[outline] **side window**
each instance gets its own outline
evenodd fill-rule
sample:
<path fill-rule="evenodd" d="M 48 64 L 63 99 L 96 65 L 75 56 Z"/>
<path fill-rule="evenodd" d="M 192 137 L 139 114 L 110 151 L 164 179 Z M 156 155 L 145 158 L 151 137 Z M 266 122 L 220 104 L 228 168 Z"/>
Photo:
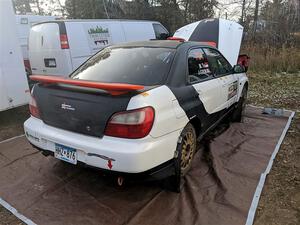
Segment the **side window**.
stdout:
<path fill-rule="evenodd" d="M 218 75 L 222 75 L 226 74 L 231 73 L 232 69 L 232 67 L 222 55 L 216 50 L 209 48 L 204 48 L 204 51 L 207 56 L 209 62 L 212 70 L 213 74 Z"/>
<path fill-rule="evenodd" d="M 212 73 L 209 67 L 209 64 L 207 59 L 202 49 L 198 48 L 200 49 L 191 49 L 188 55 L 188 81 L 190 84 L 199 82 L 203 80 L 205 80 L 211 77 L 212 77 Z"/>
<path fill-rule="evenodd" d="M 155 33 L 156 39 L 163 40 L 168 38 L 169 36 L 169 34 L 167 30 L 160 24 L 153 24 L 154 31 Z"/>

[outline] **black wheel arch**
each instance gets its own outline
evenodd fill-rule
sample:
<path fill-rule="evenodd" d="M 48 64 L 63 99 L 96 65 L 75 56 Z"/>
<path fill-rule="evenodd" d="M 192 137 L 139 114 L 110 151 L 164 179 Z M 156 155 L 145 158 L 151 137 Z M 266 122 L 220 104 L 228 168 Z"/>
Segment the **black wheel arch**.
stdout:
<path fill-rule="evenodd" d="M 245 87 L 247 91 L 248 89 L 248 84 L 249 86 L 248 81 L 246 81 L 243 87 L 244 89 Z"/>
<path fill-rule="evenodd" d="M 196 116 L 192 118 L 189 122 L 194 128 L 196 133 L 196 136 L 199 137 L 201 133 L 202 128 L 201 123 L 201 121 L 199 117 Z"/>

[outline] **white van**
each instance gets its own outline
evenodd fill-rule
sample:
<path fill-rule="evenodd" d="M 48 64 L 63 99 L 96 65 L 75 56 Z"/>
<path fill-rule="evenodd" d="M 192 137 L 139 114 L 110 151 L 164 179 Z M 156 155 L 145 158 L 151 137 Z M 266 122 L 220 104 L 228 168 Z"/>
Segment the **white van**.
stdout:
<path fill-rule="evenodd" d="M 108 20 L 67 20 L 43 22 L 35 25 L 31 28 L 29 40 L 29 57 L 33 74 L 67 76 L 91 56 L 106 46 L 132 41 L 139 41 L 155 39 L 165 39 L 170 35 L 165 27 L 158 22 L 154 21 L 124 20 Z"/>
<path fill-rule="evenodd" d="M 17 34 L 22 53 L 23 58 L 26 71 L 27 71 L 29 74 L 31 70 L 30 65 L 28 53 L 28 40 L 31 27 L 35 24 L 38 23 L 57 19 L 59 17 L 54 16 L 50 16 L 30 15 L 16 15 Z"/>

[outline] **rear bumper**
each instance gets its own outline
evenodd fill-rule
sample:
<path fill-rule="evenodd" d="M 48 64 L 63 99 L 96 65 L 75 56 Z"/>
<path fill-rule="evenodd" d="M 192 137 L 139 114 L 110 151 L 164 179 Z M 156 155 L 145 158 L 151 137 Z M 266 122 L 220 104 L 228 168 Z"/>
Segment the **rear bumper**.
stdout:
<path fill-rule="evenodd" d="M 160 169 L 160 165 L 163 165 L 173 159 L 180 131 L 176 131 L 158 138 L 154 138 L 150 136 L 140 139 L 126 139 L 104 136 L 101 138 L 93 137 L 68 131 L 49 126 L 44 123 L 39 119 L 31 117 L 24 123 L 24 128 L 26 136 L 29 142 L 36 147 L 41 150 L 54 153 L 56 143 L 71 147 L 77 149 L 77 159 L 78 163 L 82 163 L 89 166 L 116 172 L 138 174 L 136 173 L 153 172 L 152 169 Z M 111 159 L 112 167 L 109 167 L 107 159 Z"/>
<path fill-rule="evenodd" d="M 164 163 L 149 170 L 143 172 L 137 173 L 132 173 L 120 172 L 101 168 L 88 165 L 82 162 L 78 161 L 78 166 L 86 167 L 88 168 L 92 168 L 100 171 L 104 174 L 106 174 L 110 176 L 117 177 L 121 176 L 121 177 L 133 179 L 142 179 L 143 181 L 147 180 L 148 181 L 164 179 L 173 175 L 175 175 L 175 164 L 174 159 L 172 159 Z M 31 144 L 33 147 L 42 152 L 43 155 L 48 156 L 54 156 L 54 152 L 52 151 L 42 149 L 32 144 Z"/>

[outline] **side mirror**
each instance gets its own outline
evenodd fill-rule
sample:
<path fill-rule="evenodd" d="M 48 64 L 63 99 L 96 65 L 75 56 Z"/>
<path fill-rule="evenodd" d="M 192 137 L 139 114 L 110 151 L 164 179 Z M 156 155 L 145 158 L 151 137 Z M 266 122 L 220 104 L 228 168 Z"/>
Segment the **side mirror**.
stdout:
<path fill-rule="evenodd" d="M 233 69 L 233 73 L 242 73 L 246 72 L 245 67 L 241 65 L 238 64 L 234 66 Z"/>

